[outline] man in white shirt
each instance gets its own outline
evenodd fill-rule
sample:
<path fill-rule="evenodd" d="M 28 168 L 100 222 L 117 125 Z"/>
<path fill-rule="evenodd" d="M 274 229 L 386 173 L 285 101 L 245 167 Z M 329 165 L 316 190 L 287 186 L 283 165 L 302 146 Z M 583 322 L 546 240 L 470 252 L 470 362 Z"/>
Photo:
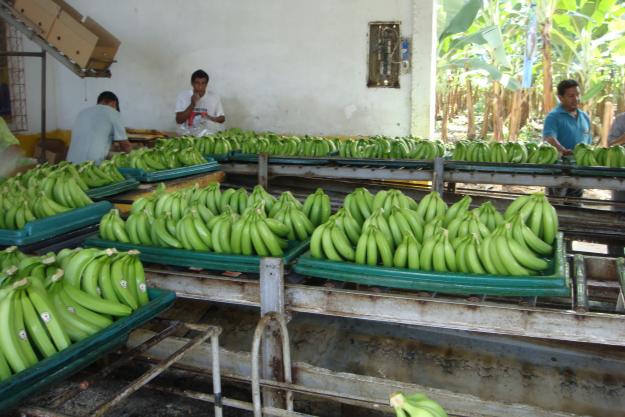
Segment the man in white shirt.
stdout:
<path fill-rule="evenodd" d="M 104 91 L 98 97 L 96 105 L 83 110 L 79 113 L 73 126 L 70 146 L 67 156 L 67 160 L 74 163 L 79 163 L 91 160 L 99 163 L 106 159 L 113 141 L 118 142 L 124 152 L 132 151 L 132 146 L 128 140 L 125 129 L 119 110 L 119 102 L 117 96 L 109 91 Z"/>
<path fill-rule="evenodd" d="M 176 103 L 176 122 L 178 125 L 178 133 L 199 135 L 214 133 L 224 129 L 222 124 L 226 121 L 220 97 L 216 94 L 207 90 L 209 79 L 208 74 L 202 70 L 197 70 L 192 74 L 191 79 L 192 89 L 183 91 L 178 95 Z"/>

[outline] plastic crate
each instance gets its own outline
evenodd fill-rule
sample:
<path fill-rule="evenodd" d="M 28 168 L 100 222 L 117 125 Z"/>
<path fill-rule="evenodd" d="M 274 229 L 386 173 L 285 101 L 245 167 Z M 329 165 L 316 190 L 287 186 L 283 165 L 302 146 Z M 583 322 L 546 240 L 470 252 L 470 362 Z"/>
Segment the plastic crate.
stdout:
<path fill-rule="evenodd" d="M 98 199 L 118 194 L 127 191 L 136 189 L 141 183 L 134 178 L 130 177 L 123 181 L 112 184 L 105 186 L 89 189 L 86 194 L 93 199 Z"/>
<path fill-rule="evenodd" d="M 554 255 L 549 261 L 549 267 L 545 275 L 533 276 L 501 276 L 485 274 L 466 274 L 454 272 L 438 272 L 356 264 L 351 262 L 340 262 L 313 258 L 309 252 L 300 257 L 295 267 L 295 271 L 304 275 L 341 281 L 346 281 L 365 285 L 404 289 L 470 295 L 531 296 L 570 296 L 570 283 L 567 274 L 566 258 L 560 233 L 558 237 Z"/>
<path fill-rule="evenodd" d="M 212 160 L 206 163 L 158 171 L 148 172 L 141 169 L 133 168 L 119 168 L 119 170 L 123 175 L 132 177 L 141 182 L 156 182 L 200 174 L 208 172 L 218 171 L 220 167 L 216 161 Z"/>
<path fill-rule="evenodd" d="M 45 240 L 52 237 L 71 231 L 76 230 L 88 225 L 99 223 L 102 216 L 112 208 L 112 204 L 107 201 L 101 201 L 89 205 L 52 216 L 35 220 L 27 223 L 22 229 L 11 230 L 9 229 L 0 229 L 0 245 L 26 245 Z"/>
<path fill-rule="evenodd" d="M 140 259 L 145 262 L 186 267 L 191 267 L 215 270 L 246 272 L 259 272 L 261 258 L 257 256 L 252 256 L 194 251 L 180 249 L 138 245 L 105 240 L 95 237 L 85 240 L 85 246 L 104 248 L 115 248 L 121 251 L 127 251 L 133 249 L 140 251 Z M 282 259 L 286 265 L 291 263 L 301 254 L 307 250 L 310 240 L 305 241 L 290 241 Z"/>
<path fill-rule="evenodd" d="M 174 292 L 150 288 L 148 290 L 150 302 L 136 310 L 132 315 L 118 320 L 105 329 L 83 340 L 21 372 L 9 379 L 0 383 L 0 411 L 5 411 L 17 405 L 21 400 L 77 372 L 103 356 L 121 346 L 127 341 L 129 333 L 134 329 L 153 318 L 169 307 L 174 301 L 176 297 Z"/>

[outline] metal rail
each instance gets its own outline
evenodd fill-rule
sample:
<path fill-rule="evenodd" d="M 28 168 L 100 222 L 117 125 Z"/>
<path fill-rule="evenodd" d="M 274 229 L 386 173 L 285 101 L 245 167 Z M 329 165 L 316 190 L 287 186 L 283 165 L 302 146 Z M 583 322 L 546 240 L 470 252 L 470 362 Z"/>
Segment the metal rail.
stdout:
<path fill-rule="evenodd" d="M 617 313 L 615 306 L 606 306 L 604 302 L 588 300 L 586 312 L 576 311 L 572 299 L 530 299 L 519 297 L 455 297 L 437 293 L 397 291 L 387 292 L 374 292 L 363 288 L 346 289 L 324 286 L 324 280 L 311 280 L 306 284 L 284 284 L 285 309 L 291 311 L 384 322 L 528 337 L 619 346 L 625 346 L 625 315 Z M 244 277 L 231 278 L 208 273 L 196 273 L 148 268 L 146 272 L 149 285 L 175 291 L 180 297 L 261 307 L 261 285 L 258 280 Z M 572 287 L 577 287 L 577 294 L 587 294 L 589 280 L 578 280 L 573 276 Z M 616 270 L 598 266 L 596 260 L 589 263 L 594 271 Z M 614 294 L 614 304 L 616 304 L 618 294 Z M 610 292 L 610 286 L 603 289 Z M 593 308 L 601 310 L 596 313 Z"/>
<path fill-rule="evenodd" d="M 438 181 L 442 180 L 449 183 L 465 183 L 557 187 L 568 187 L 592 189 L 621 190 L 625 188 L 625 178 L 607 177 L 574 176 L 545 174 L 511 173 L 499 172 L 477 172 L 458 170 L 443 170 L 442 166 L 438 170 L 383 167 L 362 167 L 323 165 L 296 165 L 270 164 L 267 168 L 267 176 L 293 176 L 304 177 L 343 178 L 366 180 L 394 180 L 417 181 L 431 181 L 435 176 Z M 230 174 L 255 175 L 264 175 L 259 172 L 260 167 L 255 164 L 235 163 L 221 163 L 222 170 Z"/>
<path fill-rule="evenodd" d="M 140 345 L 133 348 L 117 361 L 95 374 L 86 381 L 82 382 L 78 388 L 71 388 L 53 402 L 49 408 L 34 406 L 19 407 L 19 411 L 22 416 L 30 416 L 71 417 L 66 414 L 54 410 L 54 409 L 77 395 L 83 390 L 102 380 L 116 370 L 132 361 L 139 355 L 153 348 L 177 330 L 185 326 L 191 330 L 200 331 L 199 335 L 189 340 L 183 345 L 157 363 L 152 368 L 118 391 L 113 396 L 81 416 L 100 417 L 107 413 L 110 409 L 120 403 L 184 357 L 187 353 L 210 339 L 212 350 L 212 363 L 214 410 L 214 416 L 222 417 L 221 388 L 221 377 L 219 365 L 219 335 L 222 329 L 216 326 L 190 325 L 178 322 L 174 322 L 161 332 L 156 334 Z"/>

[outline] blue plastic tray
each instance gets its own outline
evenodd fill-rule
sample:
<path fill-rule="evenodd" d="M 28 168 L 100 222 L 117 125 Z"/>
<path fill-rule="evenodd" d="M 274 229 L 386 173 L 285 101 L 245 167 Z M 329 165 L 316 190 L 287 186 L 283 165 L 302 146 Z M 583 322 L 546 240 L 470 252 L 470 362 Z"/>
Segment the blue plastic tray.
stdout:
<path fill-rule="evenodd" d="M 112 204 L 107 201 L 101 201 L 81 208 L 71 210 L 57 215 L 39 219 L 28 223 L 21 229 L 12 230 L 8 229 L 0 229 L 0 245 L 26 245 L 40 241 L 99 222 L 102 216 L 112 208 Z"/>
<path fill-rule="evenodd" d="M 105 186 L 89 189 L 86 193 L 89 197 L 93 199 L 97 199 L 115 195 L 120 193 L 138 188 L 140 182 L 132 177 L 128 177 L 123 181 Z"/>
<path fill-rule="evenodd" d="M 137 310 L 131 315 L 116 321 L 105 329 L 84 340 L 73 345 L 51 357 L 43 360 L 34 366 L 23 371 L 0 384 L 0 411 L 6 411 L 18 404 L 21 400 L 77 372 L 106 354 L 121 346 L 127 341 L 129 333 L 134 329 L 155 317 L 170 306 L 176 298 L 175 292 L 151 288 L 147 290 L 151 301 Z"/>
<path fill-rule="evenodd" d="M 202 268 L 212 270 L 247 272 L 259 272 L 260 266 L 260 257 L 209 252 L 190 251 L 182 249 L 137 245 L 105 240 L 94 237 L 86 240 L 84 245 L 88 247 L 113 248 L 122 251 L 127 251 L 133 249 L 140 251 L 140 258 L 143 262 L 188 267 Z M 286 265 L 291 263 L 301 254 L 307 250 L 310 240 L 302 241 L 290 241 L 282 259 Z"/>
<path fill-rule="evenodd" d="M 216 161 L 212 160 L 206 163 L 158 171 L 151 172 L 147 172 L 141 169 L 133 168 L 119 168 L 119 170 L 122 174 L 131 176 L 141 182 L 156 182 L 199 174 L 209 172 L 217 171 L 221 168 Z"/>

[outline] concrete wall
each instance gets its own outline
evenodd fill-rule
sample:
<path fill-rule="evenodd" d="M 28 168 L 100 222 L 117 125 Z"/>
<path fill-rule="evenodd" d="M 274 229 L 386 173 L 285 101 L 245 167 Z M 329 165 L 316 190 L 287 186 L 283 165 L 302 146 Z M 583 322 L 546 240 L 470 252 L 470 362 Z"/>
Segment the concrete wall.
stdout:
<path fill-rule="evenodd" d="M 129 127 L 174 130 L 174 99 L 180 90 L 188 87 L 191 72 L 200 67 L 211 75 L 210 88 L 222 97 L 229 127 L 299 134 L 372 134 L 405 135 L 410 132 L 411 75 L 401 76 L 401 89 L 370 89 L 366 87 L 368 42 L 368 22 L 378 20 L 401 21 L 402 36 L 410 36 L 412 28 L 412 2 L 408 0 L 344 0 L 294 1 L 284 0 L 220 2 L 213 0 L 188 0 L 178 3 L 167 0 L 108 0 L 69 0 L 70 4 L 84 14 L 94 18 L 123 42 L 117 56 L 118 62 L 111 67 L 112 79 L 81 79 L 59 64 L 51 63 L 52 80 L 49 92 L 51 97 L 49 128 L 70 129 L 77 112 L 95 102 L 98 93 L 105 89 L 114 90 L 120 98 L 122 113 Z M 29 111 L 31 131 L 38 130 L 33 112 Z M 29 92 L 37 91 L 38 82 L 29 77 Z M 29 95 L 29 110 L 36 100 Z"/>

